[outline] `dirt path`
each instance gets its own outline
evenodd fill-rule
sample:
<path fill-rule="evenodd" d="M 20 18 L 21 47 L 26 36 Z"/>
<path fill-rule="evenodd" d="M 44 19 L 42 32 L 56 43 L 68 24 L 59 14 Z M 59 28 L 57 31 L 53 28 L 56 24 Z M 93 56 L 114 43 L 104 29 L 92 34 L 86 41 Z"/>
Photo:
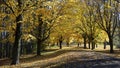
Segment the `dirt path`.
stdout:
<path fill-rule="evenodd" d="M 120 59 L 116 58 L 112 57 L 114 56 L 108 55 L 104 55 L 103 53 L 89 52 L 70 52 L 74 54 L 73 55 L 74 58 L 69 61 L 68 61 L 64 63 L 53 65 L 52 64 L 50 68 L 120 68 Z"/>
<path fill-rule="evenodd" d="M 2 66 L 2 68 L 120 68 L 120 58 L 116 58 L 116 55 L 114 54 L 105 53 L 92 51 L 87 49 L 86 51 L 86 49 L 76 48 L 71 48 L 73 49 L 68 49 L 57 51 L 56 53 L 49 55 L 38 57 L 31 58 L 24 60 L 25 61 L 26 61 L 24 64 L 23 60 L 22 58 L 22 63 L 18 64 L 20 65 L 11 66 L 7 65 L 9 66 Z M 28 61 L 29 59 L 29 62 L 26 62 Z M 119 55 L 118 53 L 117 55 Z"/>
<path fill-rule="evenodd" d="M 28 65 L 22 65 L 22 67 L 27 68 L 25 67 L 30 68 L 120 68 L 120 59 L 116 58 L 114 58 L 114 56 L 107 54 L 96 52 L 91 52 L 87 51 L 89 52 L 81 51 L 72 51 L 74 52 L 69 52 L 61 55 L 54 58 L 44 60 L 36 62 L 33 62 L 32 65 L 26 64 Z"/>

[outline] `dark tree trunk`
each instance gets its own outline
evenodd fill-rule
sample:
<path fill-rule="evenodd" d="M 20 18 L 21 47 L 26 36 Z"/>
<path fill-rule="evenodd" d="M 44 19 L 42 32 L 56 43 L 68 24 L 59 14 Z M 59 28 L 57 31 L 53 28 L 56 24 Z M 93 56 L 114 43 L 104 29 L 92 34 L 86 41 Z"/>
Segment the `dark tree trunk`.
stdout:
<path fill-rule="evenodd" d="M 1 43 L 2 47 L 1 46 L 2 50 L 2 55 L 1 55 L 3 59 L 4 53 L 4 47 L 3 43 Z"/>
<path fill-rule="evenodd" d="M 110 47 L 110 53 L 114 53 L 113 46 L 113 39 L 110 35 L 109 37 L 109 41 Z"/>
<path fill-rule="evenodd" d="M 17 23 L 16 27 L 15 36 L 15 40 L 12 51 L 12 61 L 11 65 L 14 65 L 19 63 L 20 49 L 20 41 L 21 33 L 21 29 L 22 23 Z M 18 22 L 19 22 L 19 18 L 21 18 L 21 15 L 19 15 L 17 21 Z"/>
<path fill-rule="evenodd" d="M 93 42 L 92 45 L 90 46 L 92 46 L 91 50 L 95 49 L 94 48 Z"/>
<path fill-rule="evenodd" d="M 10 42 L 7 42 L 6 45 L 6 57 L 9 57 L 9 44 L 8 43 Z"/>
<path fill-rule="evenodd" d="M 59 44 L 61 50 L 62 48 L 62 41 L 59 41 Z"/>
<path fill-rule="evenodd" d="M 22 14 L 19 14 L 16 18 L 16 25 L 15 36 L 15 40 L 13 45 L 12 54 L 12 61 L 11 65 L 14 65 L 19 63 L 20 51 L 21 47 L 20 49 L 20 39 L 22 34 L 21 30 L 22 24 L 21 20 L 22 22 Z M 18 6 L 20 10 L 22 7 L 22 2 L 23 4 L 22 0 L 18 0 Z M 20 12 L 21 12 L 21 10 L 17 11 Z"/>
<path fill-rule="evenodd" d="M 96 43 L 92 42 L 92 50 L 95 49 L 95 44 Z"/>
<path fill-rule="evenodd" d="M 93 36 L 91 41 L 92 43 L 92 49 L 91 47 L 92 50 L 95 49 L 95 43 L 94 38 Z M 92 36 L 92 35 L 91 34 L 91 36 Z"/>
<path fill-rule="evenodd" d="M 80 44 L 79 43 L 78 41 L 78 48 Z"/>
<path fill-rule="evenodd" d="M 95 49 L 95 41 L 93 44 L 93 49 Z"/>
<path fill-rule="evenodd" d="M 2 53 L 1 50 L 2 52 L 1 47 L 1 41 L 0 43 L 0 59 L 1 57 Z M 1 37 L 0 36 L 0 38 L 1 38 Z"/>
<path fill-rule="evenodd" d="M 7 51 L 7 46 L 4 42 L 4 57 L 7 57 L 7 53 L 6 55 Z"/>
<path fill-rule="evenodd" d="M 38 26 L 38 30 L 37 41 L 37 56 L 40 56 L 41 55 L 41 51 L 42 39 L 43 38 L 42 35 L 42 27 L 43 29 L 42 25 L 43 27 L 43 22 L 40 14 L 38 17 L 39 24 Z"/>
<path fill-rule="evenodd" d="M 88 41 L 88 46 L 90 50 L 90 41 Z"/>
<path fill-rule="evenodd" d="M 37 39 L 37 56 L 40 56 L 41 54 L 41 47 L 42 43 L 40 39 Z"/>
<path fill-rule="evenodd" d="M 0 60 L 2 57 L 2 53 L 0 49 Z"/>
<path fill-rule="evenodd" d="M 69 47 L 69 42 L 66 42 L 67 47 Z"/>
<path fill-rule="evenodd" d="M 12 58 L 12 44 L 9 44 L 9 56 L 7 57 Z"/>
<path fill-rule="evenodd" d="M 21 44 L 20 55 L 24 54 L 24 42 L 21 38 Z"/>
<path fill-rule="evenodd" d="M 106 49 L 106 42 L 104 42 L 104 49 Z"/>
<path fill-rule="evenodd" d="M 87 38 L 85 36 L 84 39 L 84 49 L 88 48 L 86 46 L 86 42 Z"/>
<path fill-rule="evenodd" d="M 60 36 L 59 41 L 59 46 L 61 50 L 62 48 L 62 46 L 63 38 L 64 37 Z"/>

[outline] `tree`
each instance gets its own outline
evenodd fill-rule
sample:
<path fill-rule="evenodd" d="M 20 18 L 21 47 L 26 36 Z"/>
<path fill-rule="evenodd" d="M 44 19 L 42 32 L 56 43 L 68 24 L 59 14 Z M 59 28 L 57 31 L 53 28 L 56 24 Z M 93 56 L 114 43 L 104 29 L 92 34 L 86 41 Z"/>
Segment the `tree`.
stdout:
<path fill-rule="evenodd" d="M 97 10 L 98 16 L 100 20 L 98 23 L 97 21 L 97 23 L 101 29 L 105 31 L 107 34 L 109 39 L 110 47 L 110 53 L 114 53 L 113 46 L 113 40 L 115 31 L 117 26 L 119 16 L 118 18 L 118 3 L 117 2 L 113 0 L 108 0 L 110 1 L 104 1 L 100 3 L 101 2 L 98 3 L 97 1 L 98 6 L 97 4 Z"/>
<path fill-rule="evenodd" d="M 38 1 L 38 5 L 36 6 L 37 10 L 36 8 L 34 14 L 35 18 L 34 19 L 35 23 L 34 21 L 34 26 L 31 32 L 29 33 L 36 37 L 37 41 L 37 54 L 38 56 L 41 55 L 41 50 L 42 48 L 41 47 L 45 41 L 49 38 L 51 31 L 53 28 L 55 24 L 56 19 L 59 17 L 60 9 L 62 8 L 57 8 L 60 6 L 60 2 L 58 1 L 48 1 L 42 0 L 44 1 Z M 56 6 L 58 7 L 55 7 Z"/>
<path fill-rule="evenodd" d="M 16 21 L 16 26 L 15 35 L 15 39 L 13 47 L 12 56 L 12 64 L 11 62 L 12 66 L 14 64 L 18 64 L 19 62 L 20 48 L 19 42 L 20 42 L 21 33 L 21 29 L 22 23 L 21 24 L 22 18 L 22 14 L 19 14 L 16 16 L 15 13 L 14 9 L 9 5 L 8 5 L 7 1 L 4 1 L 4 3 L 12 12 L 16 17 L 16 18 L 15 23 Z M 20 0 L 18 2 L 18 10 L 19 8 L 18 12 L 22 12 L 21 11 L 20 9 L 22 8 L 22 1 Z"/>
<path fill-rule="evenodd" d="M 24 12 L 25 12 L 29 9 L 27 7 L 31 8 L 29 7 L 33 6 L 34 3 L 33 1 L 33 4 L 30 5 L 29 3 L 28 5 L 29 1 L 24 1 L 23 3 L 23 0 L 13 1 L 15 0 L 10 1 L 6 0 L 8 1 L 2 0 L 3 4 L 4 5 L 8 8 L 4 11 L 8 11 L 8 13 L 5 13 L 11 18 L 9 19 L 13 24 L 14 22 L 14 28 L 12 28 L 14 32 L 14 37 L 15 35 L 14 39 L 15 37 L 13 47 L 12 51 L 13 49 L 12 54 L 12 64 L 11 62 L 12 65 L 17 64 L 19 63 L 20 49 L 20 40 L 22 33 L 22 26 L 24 19 L 23 20 Z"/>
<path fill-rule="evenodd" d="M 86 9 L 87 9 L 84 16 L 85 16 L 86 22 L 87 27 L 86 25 L 87 29 L 88 27 L 88 34 L 89 46 L 90 49 L 90 43 L 92 43 L 92 49 L 91 47 L 92 51 L 95 47 L 95 42 L 96 44 L 95 40 L 96 42 L 95 38 L 96 40 L 98 33 L 99 35 L 98 30 L 99 30 L 97 24 L 96 25 L 97 20 L 96 17 L 96 13 L 93 13 L 96 11 L 96 7 L 94 5 L 96 4 L 93 2 L 88 1 L 84 3 L 86 3 Z"/>

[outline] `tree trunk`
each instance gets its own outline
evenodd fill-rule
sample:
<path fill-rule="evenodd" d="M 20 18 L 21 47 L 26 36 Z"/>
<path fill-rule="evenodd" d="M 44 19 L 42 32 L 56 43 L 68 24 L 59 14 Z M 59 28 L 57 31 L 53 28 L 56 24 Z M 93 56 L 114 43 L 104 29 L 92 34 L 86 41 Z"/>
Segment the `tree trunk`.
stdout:
<path fill-rule="evenodd" d="M 95 44 L 96 43 L 92 42 L 92 50 L 95 49 Z"/>
<path fill-rule="evenodd" d="M 92 41 L 92 46 L 91 50 L 95 49 L 94 48 L 93 42 Z"/>
<path fill-rule="evenodd" d="M 88 41 L 88 46 L 90 50 L 90 41 Z"/>
<path fill-rule="evenodd" d="M 21 30 L 22 24 L 21 20 L 22 22 L 22 14 L 19 14 L 16 18 L 16 26 L 15 35 L 15 39 L 12 51 L 12 61 L 11 65 L 14 65 L 19 63 L 20 51 L 20 38 L 22 34 Z M 20 10 L 22 7 L 22 0 L 18 0 L 18 6 Z M 21 10 L 17 11 L 20 12 L 21 12 Z"/>
<path fill-rule="evenodd" d="M 42 43 L 40 39 L 37 39 L 37 56 L 40 56 L 41 54 L 41 47 Z"/>
<path fill-rule="evenodd" d="M 110 53 L 114 53 L 113 46 L 113 39 L 110 35 L 109 37 L 109 41 L 110 47 Z"/>
<path fill-rule="evenodd" d="M 80 44 L 79 43 L 78 41 L 78 48 Z"/>
<path fill-rule="evenodd" d="M 62 48 L 62 41 L 59 41 L 59 44 L 61 50 Z"/>
<path fill-rule="evenodd" d="M 41 47 L 42 43 L 41 39 L 43 38 L 42 35 L 42 28 L 43 22 L 40 14 L 38 17 L 39 24 L 37 28 L 38 28 L 37 43 L 37 56 L 40 56 L 41 54 Z"/>
<path fill-rule="evenodd" d="M 23 53 L 24 55 L 24 42 L 21 38 L 21 46 L 20 53 L 20 57 Z"/>
<path fill-rule="evenodd" d="M 63 37 L 61 36 L 60 35 L 59 42 L 60 49 L 62 49 L 62 47 Z"/>
<path fill-rule="evenodd" d="M 69 42 L 66 42 L 67 47 L 69 47 Z"/>
<path fill-rule="evenodd" d="M 21 17 L 21 16 L 20 14 L 17 18 L 17 22 L 15 34 L 15 40 L 12 51 L 12 61 L 11 65 L 14 65 L 19 63 L 20 49 L 20 41 L 21 33 L 21 29 L 22 23 L 18 23 Z"/>
<path fill-rule="evenodd" d="M 88 48 L 86 46 L 86 37 L 84 37 L 84 49 Z"/>
<path fill-rule="evenodd" d="M 10 46 L 8 41 L 6 44 L 6 57 L 9 57 L 10 52 L 9 54 L 9 48 Z"/>
<path fill-rule="evenodd" d="M 106 42 L 104 42 L 104 49 L 106 49 Z"/>

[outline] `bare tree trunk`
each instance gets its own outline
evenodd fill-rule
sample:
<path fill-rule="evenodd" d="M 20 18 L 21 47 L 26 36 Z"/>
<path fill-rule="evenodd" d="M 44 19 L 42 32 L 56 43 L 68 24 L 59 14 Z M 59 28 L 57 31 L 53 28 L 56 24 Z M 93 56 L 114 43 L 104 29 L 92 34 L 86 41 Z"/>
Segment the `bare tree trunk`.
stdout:
<path fill-rule="evenodd" d="M 90 41 L 88 41 L 88 46 L 90 50 Z"/>
<path fill-rule="evenodd" d="M 94 48 L 94 43 L 92 41 L 92 46 L 91 50 L 95 49 Z"/>
<path fill-rule="evenodd" d="M 78 48 L 80 44 L 78 41 Z"/>
<path fill-rule="evenodd" d="M 85 36 L 84 39 L 84 49 L 88 48 L 86 46 L 86 42 L 87 38 Z"/>
<path fill-rule="evenodd" d="M 113 39 L 109 34 L 109 39 L 110 49 L 110 53 L 114 53 L 113 46 Z"/>
<path fill-rule="evenodd" d="M 62 48 L 62 41 L 59 41 L 59 44 L 61 50 Z"/>
<path fill-rule="evenodd" d="M 69 47 L 69 42 L 66 42 L 67 47 Z"/>
<path fill-rule="evenodd" d="M 39 39 L 37 39 L 37 56 L 40 56 L 41 54 L 41 47 L 42 43 L 41 45 L 41 40 Z"/>
<path fill-rule="evenodd" d="M 14 65 L 19 63 L 20 49 L 20 41 L 21 33 L 21 29 L 22 23 L 17 23 L 16 27 L 15 36 L 15 40 L 12 51 L 12 61 L 11 65 Z M 21 14 L 20 16 L 19 14 L 17 22 L 19 21 L 19 18 L 21 18 Z"/>
<path fill-rule="evenodd" d="M 104 49 L 106 49 L 106 42 L 104 42 Z"/>
<path fill-rule="evenodd" d="M 59 42 L 60 49 L 62 49 L 62 47 L 63 37 L 61 36 L 60 35 Z"/>
<path fill-rule="evenodd" d="M 92 41 L 92 49 L 91 47 L 92 50 L 95 49 L 95 43 L 96 42 Z"/>
<path fill-rule="evenodd" d="M 16 18 L 16 26 L 15 35 L 15 39 L 12 51 L 12 60 L 11 65 L 14 65 L 19 63 L 20 51 L 20 39 L 22 34 L 21 30 L 22 24 L 21 20 L 22 22 L 22 14 L 19 14 Z M 18 6 L 20 10 L 22 7 L 22 0 L 18 0 Z M 21 12 L 21 10 L 18 11 Z"/>

